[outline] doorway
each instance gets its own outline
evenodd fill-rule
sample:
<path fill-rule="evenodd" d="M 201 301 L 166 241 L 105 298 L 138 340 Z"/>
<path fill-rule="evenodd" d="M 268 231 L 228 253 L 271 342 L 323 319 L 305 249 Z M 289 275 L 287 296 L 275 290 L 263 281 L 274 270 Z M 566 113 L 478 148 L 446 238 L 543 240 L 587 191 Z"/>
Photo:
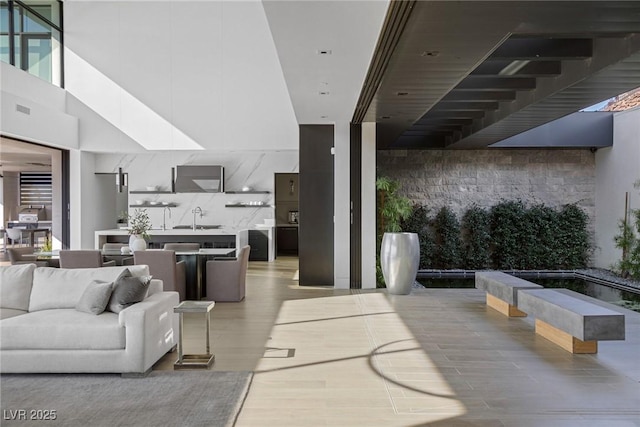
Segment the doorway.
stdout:
<path fill-rule="evenodd" d="M 12 244 L 15 242 L 6 238 L 6 230 L 10 228 L 48 230 L 49 233 L 35 234 L 31 243 L 36 247 L 45 246 L 47 234 L 49 236 L 52 249 L 61 249 L 69 247 L 69 220 L 68 211 L 69 187 L 68 183 L 69 157 L 67 151 L 2 136 L 0 140 L 0 226 L 2 230 L 0 241 L 2 254 L 6 252 L 6 243 Z"/>
<path fill-rule="evenodd" d="M 276 255 L 298 256 L 299 206 L 299 173 L 275 173 L 275 211 L 276 233 Z"/>

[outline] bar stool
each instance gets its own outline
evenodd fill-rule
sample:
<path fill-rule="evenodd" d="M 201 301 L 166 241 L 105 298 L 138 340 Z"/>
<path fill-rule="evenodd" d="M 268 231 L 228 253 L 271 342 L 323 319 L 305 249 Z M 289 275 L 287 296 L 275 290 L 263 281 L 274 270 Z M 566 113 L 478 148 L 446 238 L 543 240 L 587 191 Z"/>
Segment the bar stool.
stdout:
<path fill-rule="evenodd" d="M 23 238 L 22 240 L 23 235 L 22 230 L 18 228 L 8 228 L 5 230 L 7 237 L 11 240 L 13 248 L 14 247 L 16 247 L 16 241 L 20 241 L 19 242 L 18 246 L 22 246 L 23 242 Z"/>

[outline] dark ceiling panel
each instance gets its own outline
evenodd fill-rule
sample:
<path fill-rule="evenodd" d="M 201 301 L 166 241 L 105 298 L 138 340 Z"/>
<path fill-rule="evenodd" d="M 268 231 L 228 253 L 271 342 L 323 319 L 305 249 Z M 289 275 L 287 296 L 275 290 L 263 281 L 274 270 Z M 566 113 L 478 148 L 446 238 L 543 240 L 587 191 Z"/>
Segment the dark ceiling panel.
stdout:
<path fill-rule="evenodd" d="M 385 72 L 373 87 L 366 81 L 365 86 L 372 95 L 369 105 L 360 105 L 362 121 L 378 122 L 378 148 L 431 148 L 445 144 L 449 148 L 480 148 L 634 88 L 640 86 L 640 61 L 634 58 L 640 48 L 640 1 L 513 1 L 420 1 L 414 3 L 409 16 L 404 15 L 405 24 L 385 67 Z"/>
<path fill-rule="evenodd" d="M 524 38 L 516 37 L 507 40 L 494 51 L 489 58 L 494 59 L 529 60 L 541 60 L 586 59 L 591 57 L 593 53 L 593 44 L 591 39 L 551 38 Z"/>

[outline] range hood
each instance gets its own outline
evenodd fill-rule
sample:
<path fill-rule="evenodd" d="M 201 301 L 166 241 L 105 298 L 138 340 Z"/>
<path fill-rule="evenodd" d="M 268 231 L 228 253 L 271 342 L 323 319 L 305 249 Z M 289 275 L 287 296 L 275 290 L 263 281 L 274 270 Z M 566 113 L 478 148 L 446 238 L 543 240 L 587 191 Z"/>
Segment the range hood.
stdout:
<path fill-rule="evenodd" d="M 224 170 L 223 166 L 215 165 L 178 165 L 176 169 L 175 192 L 182 193 L 215 193 L 224 192 Z"/>

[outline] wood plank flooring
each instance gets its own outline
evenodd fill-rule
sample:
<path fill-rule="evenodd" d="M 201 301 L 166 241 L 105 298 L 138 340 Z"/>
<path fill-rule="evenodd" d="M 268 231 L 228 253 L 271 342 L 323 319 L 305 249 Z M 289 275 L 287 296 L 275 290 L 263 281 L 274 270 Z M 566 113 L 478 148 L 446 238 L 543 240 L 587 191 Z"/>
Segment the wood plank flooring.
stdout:
<path fill-rule="evenodd" d="M 237 422 L 238 427 L 261 426 L 555 426 L 640 426 L 640 314 L 621 309 L 627 316 L 627 341 L 601 342 L 597 355 L 573 355 L 535 334 L 532 318 L 507 318 L 485 306 L 484 293 L 475 289 L 450 289 L 414 290 L 410 296 L 388 295 L 384 290 L 356 291 L 301 287 L 296 283 L 297 258 L 279 258 L 275 263 L 251 262 L 247 279 L 246 300 L 240 303 L 217 303 L 212 313 L 211 338 L 216 360 L 212 370 L 253 370 L 255 376 Z M 204 348 L 204 322 L 194 315 L 187 319 L 185 337 L 188 351 L 199 352 Z M 154 369 L 171 369 L 177 353 L 166 355 Z"/>

